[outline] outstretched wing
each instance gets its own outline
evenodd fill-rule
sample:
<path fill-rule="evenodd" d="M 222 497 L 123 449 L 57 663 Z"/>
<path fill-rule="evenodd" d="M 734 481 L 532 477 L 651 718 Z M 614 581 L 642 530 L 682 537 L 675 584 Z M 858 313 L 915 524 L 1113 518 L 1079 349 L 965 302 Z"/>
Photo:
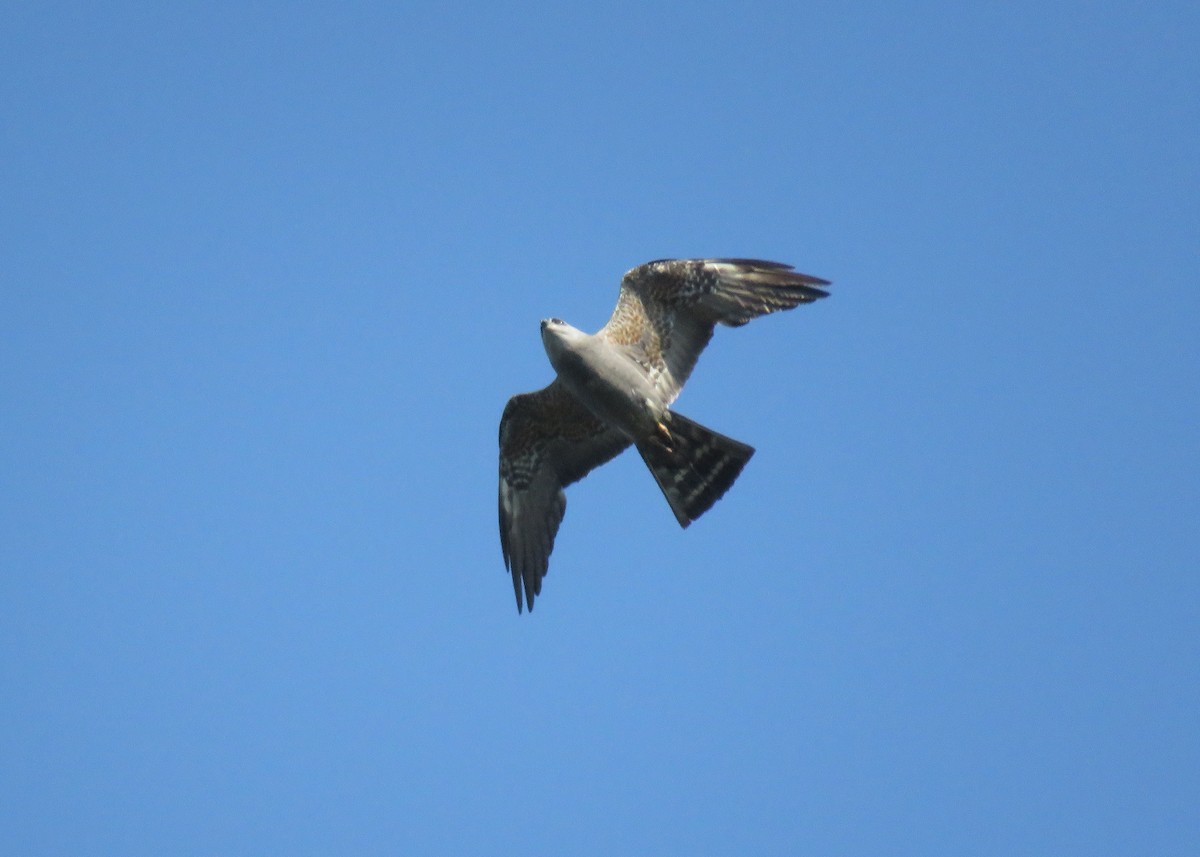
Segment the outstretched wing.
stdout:
<path fill-rule="evenodd" d="M 795 272 L 791 266 L 781 263 L 747 259 L 698 259 L 694 260 L 660 260 L 639 266 L 624 274 L 616 310 L 600 333 L 614 343 L 626 346 L 647 371 L 668 404 L 677 397 L 718 323 L 737 327 L 761 315 L 791 308 L 826 296 L 826 280 Z"/>
<path fill-rule="evenodd" d="M 620 432 L 597 419 L 566 390 L 557 379 L 541 390 L 512 397 L 505 407 L 499 430 L 499 521 L 501 542 L 506 568 L 510 569 L 519 613 L 522 608 L 522 590 L 530 611 L 540 590 L 557 531 L 565 512 L 566 498 L 562 489 L 622 452 L 631 442 Z"/>

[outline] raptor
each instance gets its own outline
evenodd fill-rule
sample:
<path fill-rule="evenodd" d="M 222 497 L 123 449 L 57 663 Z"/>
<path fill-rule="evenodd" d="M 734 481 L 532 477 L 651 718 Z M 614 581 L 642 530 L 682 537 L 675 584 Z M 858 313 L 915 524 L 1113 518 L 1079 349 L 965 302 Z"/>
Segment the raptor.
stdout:
<path fill-rule="evenodd" d="M 790 265 L 760 260 L 723 258 L 653 261 L 629 270 L 623 277 L 615 312 L 602 330 L 590 335 L 555 317 L 541 321 L 542 341 L 557 378 L 539 391 L 512 396 L 504 409 L 499 430 L 499 525 L 504 564 L 511 574 L 519 613 L 524 603 L 532 611 L 566 507 L 564 489 L 632 445 L 638 450 L 682 528 L 699 518 L 731 487 L 755 449 L 709 429 L 670 409 L 718 324 L 738 328 L 756 317 L 826 297 L 826 280 L 796 272 Z"/>

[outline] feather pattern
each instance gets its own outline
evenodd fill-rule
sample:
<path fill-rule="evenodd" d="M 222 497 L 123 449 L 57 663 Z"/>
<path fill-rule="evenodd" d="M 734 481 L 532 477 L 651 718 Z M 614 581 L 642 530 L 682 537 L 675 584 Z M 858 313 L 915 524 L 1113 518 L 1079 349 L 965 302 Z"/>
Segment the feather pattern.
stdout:
<path fill-rule="evenodd" d="M 780 263 L 747 259 L 702 259 L 694 260 L 658 260 L 633 268 L 623 276 L 617 307 L 600 334 L 616 344 L 627 347 L 650 374 L 668 404 L 676 398 L 712 336 L 716 323 L 737 327 L 761 315 L 788 309 L 829 295 L 819 287 L 829 285 L 826 280 L 795 272 L 791 266 Z"/>
<path fill-rule="evenodd" d="M 631 443 L 623 434 L 599 421 L 556 380 L 541 390 L 512 397 L 505 407 L 500 423 L 499 520 L 502 551 L 506 567 L 511 572 L 518 610 L 522 610 L 522 598 L 531 611 L 548 568 L 548 560 L 567 504 L 563 489 L 624 450 Z"/>
<path fill-rule="evenodd" d="M 518 609 L 534 607 L 566 507 L 565 488 L 635 443 L 682 527 L 703 514 L 727 491 L 755 450 L 665 409 L 677 397 L 718 324 L 737 327 L 761 315 L 787 309 L 825 297 L 826 280 L 795 272 L 790 265 L 753 259 L 656 260 L 626 272 L 611 320 L 592 338 L 578 332 L 587 342 L 602 344 L 595 374 L 572 380 L 574 394 L 559 377 L 540 390 L 511 397 L 503 411 L 499 434 L 499 521 L 501 545 L 506 568 L 511 574 Z M 630 377 L 629 359 L 635 364 L 636 385 L 646 388 L 648 398 L 659 397 L 661 435 L 643 436 L 632 419 L 620 430 L 595 414 L 625 419 L 625 410 L 606 411 L 589 391 L 594 381 L 617 390 Z"/>

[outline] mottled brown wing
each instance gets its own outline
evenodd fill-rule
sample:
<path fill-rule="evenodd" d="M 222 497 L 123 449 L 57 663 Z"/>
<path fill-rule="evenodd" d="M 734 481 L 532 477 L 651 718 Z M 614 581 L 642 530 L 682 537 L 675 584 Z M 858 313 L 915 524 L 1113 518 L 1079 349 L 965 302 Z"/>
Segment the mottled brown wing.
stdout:
<path fill-rule="evenodd" d="M 761 315 L 791 308 L 829 295 L 818 286 L 830 285 L 826 280 L 795 272 L 791 266 L 782 263 L 747 259 L 696 259 L 692 260 L 661 260 L 638 266 L 625 274 L 615 312 L 600 333 L 614 343 L 627 346 L 633 355 L 643 365 L 669 404 L 677 397 L 718 323 L 737 327 Z"/>
<path fill-rule="evenodd" d="M 499 523 L 501 544 L 506 567 L 511 573 L 519 613 L 522 609 L 522 589 L 526 605 L 531 610 L 548 568 L 548 560 L 567 504 L 563 488 L 584 477 L 588 472 L 615 457 L 630 444 L 623 434 L 593 417 L 557 380 L 541 390 L 512 397 L 505 407 L 499 430 Z"/>

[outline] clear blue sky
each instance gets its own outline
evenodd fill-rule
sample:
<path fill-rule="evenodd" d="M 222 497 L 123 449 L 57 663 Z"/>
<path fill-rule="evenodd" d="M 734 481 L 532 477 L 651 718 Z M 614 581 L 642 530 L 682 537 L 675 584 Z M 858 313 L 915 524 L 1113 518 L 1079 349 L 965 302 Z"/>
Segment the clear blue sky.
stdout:
<path fill-rule="evenodd" d="M 1192 855 L 1200 836 L 1200 13 L 1194 3 L 538 5 L 167 3 L 159 4 L 8 3 L 0 17 L 0 852 L 13 855 L 648 854 L 860 855 Z M 729 496 L 684 533 L 636 456 L 625 455 L 575 487 L 537 611 L 518 618 L 496 531 L 496 432 L 505 400 L 550 380 L 537 321 L 554 314 L 590 331 L 607 320 L 623 270 L 655 257 L 719 255 L 774 258 L 835 281 L 831 299 L 717 335 L 677 408 L 759 451 Z"/>

